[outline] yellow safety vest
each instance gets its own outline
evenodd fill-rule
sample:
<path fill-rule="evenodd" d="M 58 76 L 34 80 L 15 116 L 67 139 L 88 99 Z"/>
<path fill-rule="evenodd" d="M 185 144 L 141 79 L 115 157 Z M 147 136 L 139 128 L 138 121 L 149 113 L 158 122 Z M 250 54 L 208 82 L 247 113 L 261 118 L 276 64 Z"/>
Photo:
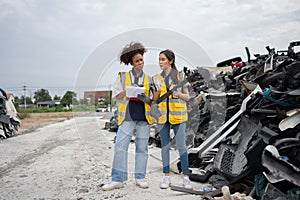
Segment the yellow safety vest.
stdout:
<path fill-rule="evenodd" d="M 129 100 L 126 99 L 126 95 L 125 97 L 117 102 L 118 104 L 118 125 L 121 125 L 125 119 L 126 111 Z M 119 72 L 121 82 L 124 89 L 125 91 L 127 86 L 132 86 L 132 82 L 129 70 L 128 72 Z M 150 95 L 150 84 L 149 80 L 151 80 L 149 76 L 145 74 L 144 75 L 143 85 L 145 88 L 145 95 L 148 96 Z M 145 109 L 145 116 L 148 123 L 151 124 L 154 122 L 154 118 L 150 116 L 150 105 L 146 103 L 144 103 Z"/>
<path fill-rule="evenodd" d="M 172 124 L 177 124 L 185 122 L 188 120 L 187 108 L 186 103 L 185 101 L 173 95 L 170 95 L 169 97 L 165 99 L 160 103 L 158 104 L 158 108 L 162 115 L 159 118 L 157 122 L 159 124 L 163 124 L 167 122 L 167 110 L 169 110 L 169 123 Z M 166 93 L 167 93 L 167 88 L 163 77 L 161 74 L 157 74 L 155 80 L 159 80 L 162 84 L 161 88 L 160 95 L 161 96 Z M 184 77 L 181 73 L 180 77 L 178 73 L 179 80 L 184 80 Z M 170 90 L 175 86 L 173 83 L 170 86 Z"/>

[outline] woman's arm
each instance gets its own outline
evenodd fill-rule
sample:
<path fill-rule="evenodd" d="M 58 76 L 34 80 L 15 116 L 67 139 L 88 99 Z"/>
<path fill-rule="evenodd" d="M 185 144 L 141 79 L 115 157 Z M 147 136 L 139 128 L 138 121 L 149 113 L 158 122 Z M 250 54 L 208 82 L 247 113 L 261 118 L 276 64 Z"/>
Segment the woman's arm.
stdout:
<path fill-rule="evenodd" d="M 160 94 L 160 90 L 158 91 L 153 91 L 153 96 L 152 101 L 155 101 L 159 98 Z"/>
<path fill-rule="evenodd" d="M 113 93 L 112 95 L 113 99 L 119 100 L 125 97 L 123 96 L 126 96 L 126 93 L 123 89 L 119 75 L 115 81 L 114 85 L 114 89 L 112 93 Z"/>
<path fill-rule="evenodd" d="M 161 81 L 156 77 L 158 76 L 153 76 L 152 79 L 154 86 L 154 90 L 152 91 L 153 93 L 152 102 L 156 101 L 160 96 L 161 88 L 162 84 Z"/>
<path fill-rule="evenodd" d="M 185 87 L 180 91 L 182 92 L 178 91 L 174 91 L 174 92 L 173 94 L 177 96 L 179 98 L 185 101 L 189 101 L 190 100 L 189 91 L 187 87 Z"/>
<path fill-rule="evenodd" d="M 119 100 L 125 97 L 126 96 L 126 92 L 124 91 L 122 91 L 114 97 L 116 98 L 114 99 Z"/>

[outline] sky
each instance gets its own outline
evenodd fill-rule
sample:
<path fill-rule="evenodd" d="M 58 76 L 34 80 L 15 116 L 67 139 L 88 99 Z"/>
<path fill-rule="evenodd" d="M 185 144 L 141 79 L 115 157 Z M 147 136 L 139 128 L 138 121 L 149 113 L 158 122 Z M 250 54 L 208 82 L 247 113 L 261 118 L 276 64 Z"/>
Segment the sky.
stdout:
<path fill-rule="evenodd" d="M 0 66 L 1 72 L 0 87 L 16 96 L 26 95 L 33 97 L 35 91 L 42 88 L 47 89 L 52 97 L 56 95 L 61 96 L 68 90 L 75 90 L 81 86 L 84 90 L 96 90 L 104 88 L 111 88 L 118 71 L 131 69 L 130 67 L 119 65 L 118 54 L 126 43 L 138 40 L 145 45 L 148 51 L 145 55 L 145 68 L 156 65 L 150 73 L 158 73 L 160 69 L 158 63 L 158 52 L 165 48 L 173 48 L 178 58 L 176 62 L 180 69 L 183 65 L 204 66 L 215 66 L 218 62 L 235 57 L 240 56 L 243 60 L 247 60 L 245 47 L 249 47 L 251 55 L 268 53 L 264 47 L 269 46 L 278 50 L 286 50 L 291 41 L 300 41 L 300 7 L 299 1 L 295 0 L 284 1 L 280 0 L 191 0 L 186 1 L 178 0 L 129 0 L 125 1 L 117 0 L 111 1 L 105 0 L 0 0 Z M 82 93 L 78 92 L 78 98 L 83 98 Z"/>

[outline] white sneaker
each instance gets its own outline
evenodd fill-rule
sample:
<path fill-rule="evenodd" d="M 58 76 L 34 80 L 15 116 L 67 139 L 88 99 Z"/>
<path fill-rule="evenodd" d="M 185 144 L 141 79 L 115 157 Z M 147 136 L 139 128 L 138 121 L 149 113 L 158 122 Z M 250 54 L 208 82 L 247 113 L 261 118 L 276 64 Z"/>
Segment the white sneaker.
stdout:
<path fill-rule="evenodd" d="M 145 179 L 136 179 L 136 185 L 141 188 L 145 189 L 149 188 L 149 185 Z"/>
<path fill-rule="evenodd" d="M 123 182 L 119 182 L 111 181 L 111 182 L 102 186 L 102 190 L 107 191 L 117 189 L 123 188 L 124 186 Z"/>
<path fill-rule="evenodd" d="M 183 180 L 183 184 L 184 188 L 189 189 L 193 189 L 192 184 L 191 186 L 191 182 L 189 178 L 190 177 L 185 176 Z"/>
<path fill-rule="evenodd" d="M 171 183 L 170 178 L 169 176 L 164 176 L 164 177 L 161 183 L 160 187 L 161 189 L 165 189 L 169 188 Z"/>

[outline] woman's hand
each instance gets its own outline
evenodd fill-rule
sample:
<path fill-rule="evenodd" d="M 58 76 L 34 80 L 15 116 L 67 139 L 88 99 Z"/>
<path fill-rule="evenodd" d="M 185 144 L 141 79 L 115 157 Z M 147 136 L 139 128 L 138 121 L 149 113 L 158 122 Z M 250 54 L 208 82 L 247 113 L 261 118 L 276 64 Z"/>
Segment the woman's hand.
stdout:
<path fill-rule="evenodd" d="M 182 94 L 182 92 L 181 92 L 177 90 L 178 91 L 174 91 L 173 94 L 175 96 L 179 97 L 179 99 Z"/>
<path fill-rule="evenodd" d="M 145 95 L 145 93 L 140 93 L 142 94 L 138 94 L 137 97 L 139 99 L 145 103 L 146 103 L 150 104 L 152 100 L 151 98 Z"/>
<path fill-rule="evenodd" d="M 173 92 L 173 95 L 176 96 L 181 99 L 185 101 L 188 101 L 190 98 L 188 88 L 182 88 L 184 89 L 178 88 L 177 90 Z"/>

